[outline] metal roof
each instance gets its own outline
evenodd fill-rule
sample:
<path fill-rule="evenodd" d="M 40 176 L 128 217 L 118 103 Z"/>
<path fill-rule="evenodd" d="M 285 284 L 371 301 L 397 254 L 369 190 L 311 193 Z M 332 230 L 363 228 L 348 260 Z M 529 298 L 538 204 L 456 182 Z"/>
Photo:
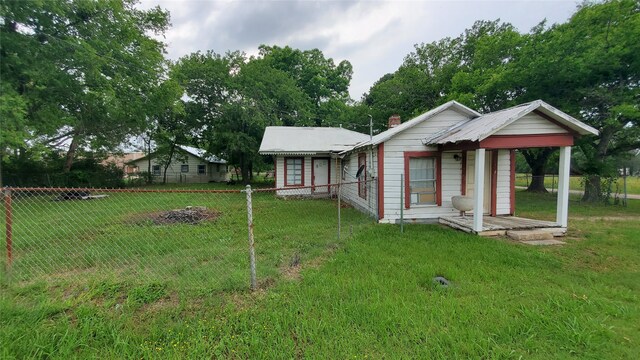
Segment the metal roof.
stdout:
<path fill-rule="evenodd" d="M 456 101 L 449 101 L 410 120 L 402 123 L 399 125 L 376 135 L 370 141 L 368 140 L 358 144 L 353 148 L 355 149 L 370 145 L 376 145 L 384 142 L 390 139 L 390 138 L 403 131 L 413 127 L 422 122 L 446 110 L 453 109 L 461 112 L 471 117 L 476 117 L 481 116 L 481 114 L 470 108 Z"/>
<path fill-rule="evenodd" d="M 225 160 L 221 159 L 214 155 L 206 156 L 207 151 L 205 150 L 189 146 L 183 145 L 177 145 L 179 148 L 188 153 L 202 159 L 211 163 L 218 163 L 225 164 L 228 162 Z"/>
<path fill-rule="evenodd" d="M 506 109 L 490 113 L 468 120 L 463 121 L 424 140 L 425 145 L 453 143 L 464 141 L 480 141 L 494 134 L 529 113 L 536 110 L 546 115 L 561 124 L 581 135 L 598 134 L 597 130 L 583 123 L 567 114 L 540 100 L 537 100 L 532 102 L 519 105 Z"/>
<path fill-rule="evenodd" d="M 369 138 L 369 135 L 341 128 L 329 127 L 302 127 L 268 126 L 265 131 L 259 151 L 260 154 L 269 155 L 283 153 L 301 155 L 309 155 L 320 153 L 341 152 L 345 150 L 350 149 L 356 144 Z"/>

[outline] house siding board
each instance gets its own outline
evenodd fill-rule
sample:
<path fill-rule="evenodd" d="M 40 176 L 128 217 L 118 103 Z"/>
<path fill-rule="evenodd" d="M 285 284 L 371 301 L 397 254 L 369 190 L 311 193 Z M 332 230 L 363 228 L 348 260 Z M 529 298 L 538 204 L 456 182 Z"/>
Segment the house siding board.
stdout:
<path fill-rule="evenodd" d="M 565 133 L 569 132 L 565 129 L 535 113 L 530 113 L 525 115 L 516 121 L 495 133 L 494 135 L 511 135 L 534 134 L 550 134 Z"/>
<path fill-rule="evenodd" d="M 370 150 L 369 148 L 360 149 L 360 151 L 349 154 L 342 160 L 347 170 L 347 174 L 342 182 L 345 183 L 342 187 L 341 196 L 342 200 L 373 217 L 377 217 L 377 181 L 374 180 L 377 178 L 377 145 Z M 358 184 L 355 175 L 358 169 L 358 156 L 364 152 L 366 155 L 366 167 L 367 191 L 366 198 L 362 198 L 358 192 Z"/>
<path fill-rule="evenodd" d="M 496 193 L 496 215 L 508 215 L 511 211 L 511 188 L 510 177 L 511 167 L 510 150 L 498 150 L 497 176 Z"/>
<path fill-rule="evenodd" d="M 466 115 L 453 110 L 446 110 L 420 124 L 398 134 L 385 142 L 384 149 L 384 174 L 385 178 L 384 191 L 384 215 L 383 222 L 397 222 L 400 218 L 400 175 L 404 173 L 404 152 L 411 151 L 438 151 L 437 147 L 424 146 L 423 140 L 437 132 L 446 129 L 463 120 L 467 119 Z M 452 207 L 451 196 L 460 195 L 461 181 L 461 162 L 453 159 L 454 154 L 460 154 L 459 150 L 451 152 L 443 152 L 441 156 L 442 166 L 441 182 L 442 196 L 442 206 L 428 205 L 413 206 L 404 210 L 404 217 L 407 221 L 425 219 L 433 219 L 443 216 L 455 215 L 459 212 Z"/>
<path fill-rule="evenodd" d="M 208 162 L 190 154 L 181 154 L 174 157 L 166 171 L 167 175 L 166 179 L 168 183 L 207 183 L 211 181 L 216 182 L 222 182 L 227 180 L 227 164 L 220 164 L 220 172 L 217 171 L 217 164 L 211 164 Z M 153 176 L 154 182 L 163 182 L 164 166 L 158 163 L 157 159 L 151 158 L 151 166 L 160 165 L 161 171 L 161 175 Z M 147 171 L 148 159 L 142 159 L 135 162 L 135 165 L 142 171 Z M 211 165 L 206 167 L 207 174 L 198 174 L 198 165 Z M 181 165 L 189 165 L 189 172 L 185 173 L 181 172 Z"/>

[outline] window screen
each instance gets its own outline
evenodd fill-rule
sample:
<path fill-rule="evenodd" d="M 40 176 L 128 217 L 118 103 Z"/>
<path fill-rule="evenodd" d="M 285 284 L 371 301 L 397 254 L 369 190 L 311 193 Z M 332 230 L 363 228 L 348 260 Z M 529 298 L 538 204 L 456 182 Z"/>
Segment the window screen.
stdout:
<path fill-rule="evenodd" d="M 409 158 L 409 180 L 410 202 L 412 204 L 437 204 L 436 193 L 436 159 L 432 157 L 423 157 L 421 158 Z"/>
<path fill-rule="evenodd" d="M 303 158 L 286 158 L 286 185 L 303 185 Z"/>

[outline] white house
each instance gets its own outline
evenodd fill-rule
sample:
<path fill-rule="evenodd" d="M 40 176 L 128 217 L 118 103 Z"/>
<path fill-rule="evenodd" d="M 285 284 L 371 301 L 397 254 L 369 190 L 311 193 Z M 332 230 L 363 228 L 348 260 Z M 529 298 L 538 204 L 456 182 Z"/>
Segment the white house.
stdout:
<path fill-rule="evenodd" d="M 205 150 L 183 145 L 178 145 L 169 165 L 166 171 L 166 178 L 168 183 L 195 183 L 224 182 L 228 180 L 228 175 L 227 162 L 215 156 L 207 156 Z M 156 182 L 162 181 L 164 174 L 164 165 L 160 164 L 153 154 L 151 154 L 151 174 Z M 149 156 L 144 156 L 129 163 L 137 168 L 138 172 L 147 171 L 149 164 Z"/>
<path fill-rule="evenodd" d="M 559 187 L 556 225 L 565 230 L 567 225 L 570 150 L 577 136 L 599 134 L 597 130 L 579 121 L 542 101 L 538 100 L 487 114 L 481 114 L 455 101 L 448 102 L 401 124 L 398 117 L 390 118 L 389 129 L 372 137 L 367 135 L 349 132 L 348 141 L 332 141 L 334 132 L 347 132 L 343 129 L 291 128 L 286 130 L 267 128 L 259 153 L 275 155 L 279 179 L 297 179 L 298 163 L 306 173 L 312 176 L 312 181 L 277 182 L 278 187 L 300 186 L 314 183 L 312 171 L 314 164 L 311 144 L 324 143 L 322 156 L 336 163 L 336 168 L 352 176 L 363 164 L 365 168 L 359 179 L 372 180 L 377 184 L 368 192 L 363 192 L 358 182 L 351 182 L 343 188 L 346 200 L 377 217 L 379 222 L 397 222 L 402 214 L 405 221 L 426 221 L 458 216 L 459 211 L 452 206 L 452 197 L 461 195 L 473 198 L 474 209 L 469 228 L 478 234 L 489 229 L 482 224 L 492 217 L 515 214 L 515 150 L 536 147 L 560 147 Z M 307 154 L 311 157 L 311 162 L 293 160 Z M 347 180 L 333 175 L 331 183 Z M 284 131 L 288 134 L 285 139 L 275 135 Z M 296 139 L 291 146 L 285 144 L 287 139 Z M 321 136 L 332 136 L 328 139 L 317 139 Z"/>

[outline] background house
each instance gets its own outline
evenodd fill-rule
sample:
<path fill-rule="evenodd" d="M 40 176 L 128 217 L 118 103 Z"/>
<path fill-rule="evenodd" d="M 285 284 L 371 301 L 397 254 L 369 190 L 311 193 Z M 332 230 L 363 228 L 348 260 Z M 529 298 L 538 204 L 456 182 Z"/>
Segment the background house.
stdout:
<path fill-rule="evenodd" d="M 129 175 L 128 176 L 136 174 L 139 170 L 137 166 L 133 164 L 134 161 L 145 156 L 143 152 L 131 152 L 129 153 L 125 153 L 121 155 L 109 155 L 102 163 L 103 165 L 112 164 L 124 171 L 125 175 Z"/>
<path fill-rule="evenodd" d="M 183 145 L 178 145 L 176 150 L 166 171 L 166 181 L 169 183 L 194 183 L 225 182 L 229 179 L 227 161 L 214 156 L 207 156 L 205 150 Z M 152 152 L 150 156 L 151 166 L 151 172 L 154 182 L 161 182 L 164 177 L 164 164 L 159 161 Z M 146 172 L 149 166 L 149 156 L 144 156 L 128 163 L 136 168 L 138 172 Z"/>

